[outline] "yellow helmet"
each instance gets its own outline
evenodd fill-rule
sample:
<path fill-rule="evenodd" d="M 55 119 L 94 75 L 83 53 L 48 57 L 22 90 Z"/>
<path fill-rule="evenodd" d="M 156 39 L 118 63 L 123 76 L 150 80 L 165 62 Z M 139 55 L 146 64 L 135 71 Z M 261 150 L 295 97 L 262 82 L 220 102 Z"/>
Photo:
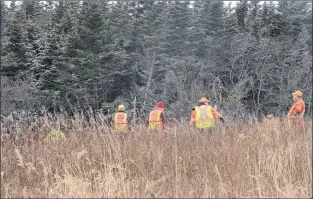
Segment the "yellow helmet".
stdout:
<path fill-rule="evenodd" d="M 198 101 L 201 103 L 208 102 L 208 99 L 204 97 L 203 97 Z"/>
<path fill-rule="evenodd" d="M 118 106 L 118 111 L 125 111 L 125 106 L 121 104 L 121 105 Z"/>

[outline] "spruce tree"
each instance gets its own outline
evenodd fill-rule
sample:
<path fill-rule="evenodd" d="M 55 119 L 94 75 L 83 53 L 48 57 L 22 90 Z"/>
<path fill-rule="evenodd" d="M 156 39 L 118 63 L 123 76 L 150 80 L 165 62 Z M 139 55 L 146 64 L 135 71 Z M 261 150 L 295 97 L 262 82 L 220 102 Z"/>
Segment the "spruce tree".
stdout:
<path fill-rule="evenodd" d="M 27 51 L 25 37 L 26 32 L 25 31 L 22 24 L 23 16 L 22 9 L 16 5 L 14 0 L 8 10 L 7 17 L 8 15 L 7 21 L 7 25 L 5 39 L 6 37 L 7 41 L 3 47 L 3 51 L 1 52 L 3 56 L 2 63 L 1 62 L 2 68 L 3 76 L 7 76 L 15 80 L 21 78 L 25 78 L 28 69 L 27 64 Z"/>

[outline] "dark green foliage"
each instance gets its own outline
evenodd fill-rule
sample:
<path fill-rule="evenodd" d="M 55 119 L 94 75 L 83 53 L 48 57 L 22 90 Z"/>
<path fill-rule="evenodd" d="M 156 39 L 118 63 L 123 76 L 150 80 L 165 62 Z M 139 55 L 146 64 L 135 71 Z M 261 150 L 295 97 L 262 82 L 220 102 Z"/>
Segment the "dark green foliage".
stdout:
<path fill-rule="evenodd" d="M 36 88 L 35 97 L 51 111 L 65 110 L 70 113 L 76 110 L 102 109 L 104 113 L 111 113 L 120 102 L 128 106 L 131 117 L 140 114 L 136 118 L 143 117 L 154 106 L 156 101 L 163 101 L 169 109 L 169 117 L 188 118 L 190 108 L 200 97 L 205 96 L 218 106 L 220 111 L 230 116 L 240 117 L 249 112 L 258 116 L 269 113 L 285 114 L 292 102 L 290 94 L 294 89 L 303 90 L 308 111 L 312 111 L 312 66 L 312 2 L 292 1 L 266 2 L 241 0 L 234 8 L 220 1 L 118 1 L 114 2 L 100 1 L 48 1 L 44 3 L 36 1 L 11 2 L 10 7 L 1 1 L 1 73 L 12 81 L 20 81 L 26 79 L 32 89 Z"/>

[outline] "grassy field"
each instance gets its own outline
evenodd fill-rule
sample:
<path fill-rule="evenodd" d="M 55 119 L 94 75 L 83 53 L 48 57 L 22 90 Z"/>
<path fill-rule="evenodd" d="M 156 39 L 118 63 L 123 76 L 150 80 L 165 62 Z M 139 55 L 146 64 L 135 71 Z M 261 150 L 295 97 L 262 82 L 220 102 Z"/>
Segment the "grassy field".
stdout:
<path fill-rule="evenodd" d="M 92 121 L 88 125 L 83 119 L 77 118 L 71 121 L 71 127 L 66 130 L 67 140 L 53 143 L 42 142 L 42 137 L 55 125 L 63 122 L 63 118 L 55 118 L 54 123 L 45 118 L 41 127 L 36 129 L 34 124 L 30 125 L 19 125 L 9 137 L 1 135 L 1 197 L 87 197 L 137 197 L 145 198 L 154 197 L 217 197 L 222 198 L 233 197 L 286 197 L 291 198 L 312 197 L 312 122 L 307 120 L 305 133 L 291 131 L 286 120 L 276 119 L 255 124 L 227 123 L 223 126 L 217 126 L 211 134 L 207 132 L 200 133 L 188 126 L 183 125 L 168 127 L 165 133 L 150 134 L 144 127 L 135 128 L 130 134 L 125 135 L 112 133 L 105 125 Z"/>

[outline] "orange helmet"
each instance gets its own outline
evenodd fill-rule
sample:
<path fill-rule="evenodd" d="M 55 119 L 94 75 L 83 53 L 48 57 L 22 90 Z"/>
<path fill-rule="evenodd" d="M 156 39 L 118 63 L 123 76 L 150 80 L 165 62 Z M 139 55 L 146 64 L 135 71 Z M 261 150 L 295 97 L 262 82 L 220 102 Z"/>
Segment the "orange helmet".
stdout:
<path fill-rule="evenodd" d="M 293 93 L 291 94 L 294 95 L 295 95 L 299 97 L 302 97 L 302 92 L 298 90 Z"/>
<path fill-rule="evenodd" d="M 208 102 L 208 99 L 204 97 L 203 97 L 198 101 L 201 103 Z"/>

